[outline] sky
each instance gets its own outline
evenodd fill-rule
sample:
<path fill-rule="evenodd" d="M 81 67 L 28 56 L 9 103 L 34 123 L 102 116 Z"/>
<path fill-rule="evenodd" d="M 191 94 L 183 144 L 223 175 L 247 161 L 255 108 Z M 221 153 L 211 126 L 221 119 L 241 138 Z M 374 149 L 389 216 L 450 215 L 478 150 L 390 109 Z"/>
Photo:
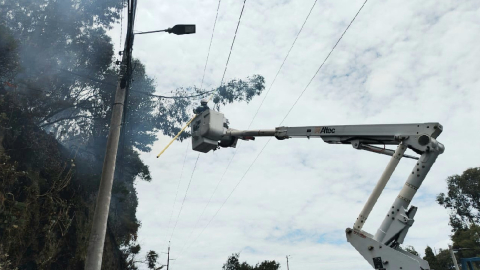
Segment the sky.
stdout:
<path fill-rule="evenodd" d="M 318 0 L 274 84 L 273 80 L 314 2 L 310 0 L 257 1 L 247 0 L 226 74 L 225 79 L 244 79 L 257 73 L 265 77 L 266 91 L 248 103 L 236 103 L 220 108 L 234 129 L 247 129 L 263 99 L 265 100 L 252 124 L 251 129 L 277 128 L 292 107 L 282 126 L 291 126 L 441 122 L 445 130 L 437 139 L 445 145 L 445 151 L 437 160 L 411 204 L 418 207 L 415 222 L 404 241 L 422 254 L 427 246 L 446 249 L 449 241 L 448 211 L 435 202 L 436 195 L 446 191 L 446 178 L 479 164 L 478 144 L 473 141 L 480 130 L 477 118 L 480 113 L 479 101 L 480 39 L 480 1 L 399 1 L 368 1 L 352 25 L 309 86 L 305 88 L 365 0 Z M 157 160 L 156 156 L 171 139 L 161 134 L 151 153 L 141 153 L 141 158 L 150 167 L 152 182 L 137 181 L 138 201 L 137 217 L 142 222 L 138 240 L 142 247 L 141 257 L 149 250 L 165 253 L 171 240 L 171 270 L 220 269 L 231 253 L 240 253 L 240 260 L 253 264 L 266 260 L 276 260 L 286 270 L 286 255 L 290 255 L 289 269 L 372 269 L 369 265 L 346 240 L 344 228 L 351 227 L 389 160 L 387 156 L 356 150 L 347 145 L 329 145 L 318 139 L 305 139 L 240 141 L 236 148 L 227 148 L 205 154 L 192 151 L 190 141 L 176 142 Z M 177 24 L 197 24 L 197 34 L 177 36 L 164 33 L 135 36 L 133 55 L 145 64 L 148 75 L 156 79 L 157 93 L 168 93 L 178 87 L 200 86 L 218 4 L 216 0 L 191 1 L 185 0 L 168 1 L 138 0 L 136 31 L 164 29 Z M 207 89 L 219 87 L 243 1 L 225 0 L 221 2 L 203 86 Z M 416 161 L 403 159 L 379 199 L 363 228 L 374 235 Z M 125 33 L 118 25 L 110 31 L 116 49 L 120 50 L 120 32 Z M 167 264 L 166 254 L 161 254 L 159 262 Z"/>

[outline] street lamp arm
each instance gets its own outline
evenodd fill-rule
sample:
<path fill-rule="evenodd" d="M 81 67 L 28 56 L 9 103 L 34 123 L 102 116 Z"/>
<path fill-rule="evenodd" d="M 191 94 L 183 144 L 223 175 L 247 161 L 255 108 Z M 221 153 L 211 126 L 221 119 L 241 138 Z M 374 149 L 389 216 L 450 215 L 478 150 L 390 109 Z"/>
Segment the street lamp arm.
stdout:
<path fill-rule="evenodd" d="M 134 33 L 136 35 L 141 34 L 145 34 L 161 32 L 167 32 L 171 34 L 181 35 L 188 34 L 192 34 L 196 33 L 196 26 L 194 25 L 190 25 L 182 24 L 180 25 L 176 25 L 171 28 L 166 29 L 162 30 L 158 30 L 142 32 Z"/>
<path fill-rule="evenodd" d="M 141 32 L 133 33 L 136 35 L 142 34 L 146 34 L 160 32 L 166 32 L 167 30 L 167 29 L 165 30 L 159 30 L 151 31 Z"/>

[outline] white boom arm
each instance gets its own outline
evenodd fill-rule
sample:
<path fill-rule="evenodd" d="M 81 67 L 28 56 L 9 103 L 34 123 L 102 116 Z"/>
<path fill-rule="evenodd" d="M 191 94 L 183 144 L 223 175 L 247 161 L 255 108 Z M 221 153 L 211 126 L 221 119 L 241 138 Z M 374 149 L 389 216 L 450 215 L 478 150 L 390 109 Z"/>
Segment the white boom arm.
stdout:
<path fill-rule="evenodd" d="M 401 249 L 399 245 L 403 243 L 408 230 L 412 226 L 417 209 L 415 206 L 408 207 L 418 189 L 438 156 L 444 152 L 444 146 L 436 140 L 444 128 L 438 123 L 367 125 L 319 126 L 297 127 L 278 127 L 274 129 L 242 131 L 228 128 L 228 122 L 221 113 L 211 110 L 205 110 L 192 123 L 192 146 L 193 150 L 205 153 L 223 147 L 235 147 L 238 139 L 251 140 L 263 136 L 273 136 L 281 140 L 291 138 L 322 138 L 326 143 L 335 144 L 351 144 L 354 148 L 392 156 L 360 214 L 354 224 L 353 228 L 346 228 L 347 239 L 368 262 L 376 269 L 394 270 L 403 269 L 407 270 L 414 269 L 430 269 L 428 262 L 415 255 Z M 370 213 L 402 157 L 412 158 L 418 160 L 401 191 L 389 209 L 385 218 L 374 236 L 361 230 Z M 399 145 L 395 151 L 374 146 L 372 144 L 383 145 Z M 408 147 L 418 154 L 419 158 L 404 154 Z"/>

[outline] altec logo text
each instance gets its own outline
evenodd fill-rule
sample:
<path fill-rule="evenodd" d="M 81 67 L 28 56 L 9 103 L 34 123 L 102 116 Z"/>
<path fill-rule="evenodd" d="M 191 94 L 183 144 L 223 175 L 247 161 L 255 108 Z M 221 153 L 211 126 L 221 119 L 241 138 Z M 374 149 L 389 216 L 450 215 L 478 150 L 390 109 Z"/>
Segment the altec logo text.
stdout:
<path fill-rule="evenodd" d="M 335 133 L 335 128 L 323 127 L 322 128 L 320 133 Z"/>

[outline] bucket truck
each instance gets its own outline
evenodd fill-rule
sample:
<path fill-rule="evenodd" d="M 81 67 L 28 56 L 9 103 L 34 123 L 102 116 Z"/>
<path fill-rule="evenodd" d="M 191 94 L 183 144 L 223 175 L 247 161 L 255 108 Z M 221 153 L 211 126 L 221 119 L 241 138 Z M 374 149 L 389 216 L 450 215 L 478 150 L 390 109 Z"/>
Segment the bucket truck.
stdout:
<path fill-rule="evenodd" d="M 253 140 L 257 137 L 273 136 L 280 140 L 292 138 L 321 138 L 325 143 L 350 145 L 355 149 L 391 156 L 390 160 L 352 227 L 345 230 L 347 240 L 365 259 L 374 269 L 391 270 L 425 270 L 430 269 L 428 262 L 415 255 L 403 250 L 399 245 L 403 243 L 409 229 L 414 222 L 414 217 L 417 211 L 417 207 L 409 205 L 438 156 L 444 152 L 444 145 L 436 140 L 443 130 L 442 125 L 436 122 L 426 123 L 396 124 L 358 125 L 341 125 L 290 127 L 281 126 L 274 129 L 254 130 L 238 130 L 229 128 L 228 121 L 222 113 L 209 109 L 200 113 L 190 125 L 192 132 L 192 146 L 193 150 L 205 153 L 223 147 L 236 147 L 238 139 L 247 140 Z M 382 223 L 375 234 L 370 234 L 362 229 L 370 213 L 402 157 L 417 160 L 413 169 L 408 173 L 408 177 L 404 185 L 392 204 L 390 205 Z M 413 150 L 419 157 L 404 154 L 407 149 Z M 397 145 L 396 150 L 385 149 L 385 145 Z M 379 147 L 374 145 L 384 145 Z"/>

